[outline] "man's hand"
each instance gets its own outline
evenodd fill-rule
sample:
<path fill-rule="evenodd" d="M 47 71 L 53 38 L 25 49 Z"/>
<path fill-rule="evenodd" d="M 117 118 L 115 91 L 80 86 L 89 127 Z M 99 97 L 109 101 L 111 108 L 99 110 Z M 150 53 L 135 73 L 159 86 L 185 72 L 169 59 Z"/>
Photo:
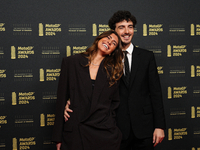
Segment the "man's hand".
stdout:
<path fill-rule="evenodd" d="M 60 142 L 56 144 L 56 148 L 58 149 L 55 150 L 60 150 L 61 146 L 61 142 Z"/>
<path fill-rule="evenodd" d="M 164 130 L 160 128 L 156 128 L 154 131 L 153 135 L 153 139 L 154 147 L 159 143 L 161 143 L 165 136 Z"/>
<path fill-rule="evenodd" d="M 70 119 L 70 114 L 69 116 L 68 112 L 73 112 L 73 110 L 69 109 L 70 103 L 70 101 L 68 99 L 66 106 L 65 107 L 64 114 L 65 122 L 68 121 L 69 117 Z"/>

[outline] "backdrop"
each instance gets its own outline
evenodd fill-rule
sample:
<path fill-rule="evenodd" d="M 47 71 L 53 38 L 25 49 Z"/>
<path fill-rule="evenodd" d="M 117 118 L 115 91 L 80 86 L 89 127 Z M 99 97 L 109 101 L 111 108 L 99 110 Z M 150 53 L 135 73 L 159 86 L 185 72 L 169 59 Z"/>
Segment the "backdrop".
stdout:
<path fill-rule="evenodd" d="M 0 3 L 0 150 L 55 150 L 55 146 L 51 141 L 52 128 L 54 123 L 55 115 L 56 92 L 62 58 L 68 56 L 85 51 L 88 46 L 90 46 L 96 36 L 109 29 L 107 24 L 110 17 L 118 10 L 129 10 L 138 20 L 134 35 L 133 42 L 136 46 L 147 49 L 154 52 L 156 59 L 162 87 L 165 112 L 167 124 L 166 136 L 163 142 L 156 147 L 156 150 L 200 150 L 200 60 L 200 22 L 199 18 L 200 14 L 199 10 L 200 0 L 192 0 L 188 1 L 178 0 L 171 1 L 167 0 L 82 0 L 1 0 Z"/>

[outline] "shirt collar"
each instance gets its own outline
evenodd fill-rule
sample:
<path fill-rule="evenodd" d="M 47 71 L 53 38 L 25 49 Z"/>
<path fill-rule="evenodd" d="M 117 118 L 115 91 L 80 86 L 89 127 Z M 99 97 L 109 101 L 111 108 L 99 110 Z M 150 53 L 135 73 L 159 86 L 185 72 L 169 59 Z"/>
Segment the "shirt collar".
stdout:
<path fill-rule="evenodd" d="M 134 44 L 133 46 L 132 42 L 126 50 L 128 53 L 128 54 L 132 54 L 134 48 Z"/>

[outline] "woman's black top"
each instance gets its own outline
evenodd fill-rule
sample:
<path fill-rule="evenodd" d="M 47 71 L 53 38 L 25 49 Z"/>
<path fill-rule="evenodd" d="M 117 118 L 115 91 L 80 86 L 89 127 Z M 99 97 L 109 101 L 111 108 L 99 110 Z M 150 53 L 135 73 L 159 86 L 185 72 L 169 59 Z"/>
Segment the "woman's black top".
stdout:
<path fill-rule="evenodd" d="M 95 80 L 91 79 L 92 83 L 92 91 L 94 88 L 95 84 Z"/>

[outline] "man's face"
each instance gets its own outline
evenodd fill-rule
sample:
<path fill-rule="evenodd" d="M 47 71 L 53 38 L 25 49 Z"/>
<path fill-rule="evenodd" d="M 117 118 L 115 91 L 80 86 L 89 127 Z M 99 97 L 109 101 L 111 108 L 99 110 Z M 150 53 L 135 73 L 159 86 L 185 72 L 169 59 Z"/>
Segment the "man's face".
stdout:
<path fill-rule="evenodd" d="M 117 23 L 116 22 L 116 26 L 115 30 L 118 34 L 120 37 L 121 38 L 123 47 L 128 47 L 131 43 L 132 37 L 133 39 L 134 31 L 133 23 L 132 21 L 128 21 L 128 22 L 125 20 L 122 21 Z"/>

